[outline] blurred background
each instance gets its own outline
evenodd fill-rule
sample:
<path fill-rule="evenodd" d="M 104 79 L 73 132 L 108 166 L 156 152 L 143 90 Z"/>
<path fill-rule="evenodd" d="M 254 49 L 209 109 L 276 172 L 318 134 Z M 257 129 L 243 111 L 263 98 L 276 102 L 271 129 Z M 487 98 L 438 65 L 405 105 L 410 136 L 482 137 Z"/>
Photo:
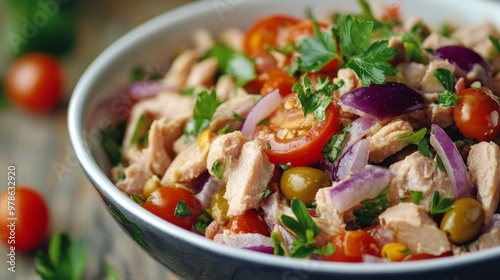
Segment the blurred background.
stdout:
<path fill-rule="evenodd" d="M 97 55 L 115 40 L 136 26 L 153 17 L 190 1 L 186 0 L 145 0 L 141 1 L 127 0 L 108 0 L 94 1 L 72 0 L 2 0 L 0 6 L 0 84 L 5 86 L 8 69 L 26 53 L 36 51 L 48 53 L 60 62 L 64 71 L 62 81 L 64 86 L 56 106 L 40 113 L 20 106 L 6 97 L 4 87 L 0 85 L 0 192 L 7 190 L 7 170 L 10 165 L 16 166 L 16 182 L 18 186 L 28 186 L 39 192 L 45 200 L 49 209 L 49 230 L 42 244 L 29 252 L 16 252 L 15 273 L 8 270 L 8 250 L 4 244 L 0 244 L 0 279 L 39 279 L 35 272 L 35 250 L 46 251 L 50 237 L 57 233 L 65 232 L 74 240 L 83 240 L 88 254 L 83 279 L 106 279 L 105 262 L 113 267 L 120 279 L 177 279 L 144 252 L 118 226 L 107 212 L 98 195 L 79 167 L 70 144 L 67 127 L 67 106 L 73 89 L 81 74 Z M 0 211 L 8 211 L 2 204 Z"/>

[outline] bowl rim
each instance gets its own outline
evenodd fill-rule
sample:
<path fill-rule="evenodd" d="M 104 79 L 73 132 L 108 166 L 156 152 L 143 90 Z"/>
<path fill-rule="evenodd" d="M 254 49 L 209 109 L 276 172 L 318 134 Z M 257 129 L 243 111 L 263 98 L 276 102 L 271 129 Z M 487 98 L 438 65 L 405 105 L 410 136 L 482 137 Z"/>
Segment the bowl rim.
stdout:
<path fill-rule="evenodd" d="M 68 129 L 71 143 L 81 167 L 95 187 L 107 200 L 120 205 L 137 218 L 184 242 L 188 242 L 212 253 L 264 266 L 269 265 L 286 269 L 300 268 L 306 271 L 335 274 L 356 275 L 384 275 L 413 272 L 434 271 L 486 261 L 500 255 L 500 247 L 466 254 L 459 257 L 448 257 L 414 262 L 392 263 L 354 263 L 340 263 L 290 258 L 264 254 L 217 243 L 195 233 L 180 228 L 161 219 L 138 205 L 122 193 L 111 181 L 100 168 L 87 148 L 84 133 L 84 124 L 85 106 L 87 98 L 91 93 L 92 84 L 100 74 L 106 72 L 106 66 L 115 60 L 131 45 L 146 34 L 158 32 L 167 26 L 174 25 L 185 17 L 190 17 L 200 14 L 206 13 L 213 8 L 211 1 L 199 1 L 189 3 L 166 12 L 147 21 L 129 31 L 115 41 L 96 57 L 83 73 L 77 83 L 70 99 L 68 110 Z M 237 0 L 244 5 L 259 5 L 266 4 L 267 0 Z M 476 0 L 476 4 L 489 6 L 499 4 L 491 0 Z M 456 4 L 455 0 L 444 0 L 443 2 Z M 284 2 L 290 0 L 276 0 Z M 425 0 L 429 3 L 433 1 Z"/>

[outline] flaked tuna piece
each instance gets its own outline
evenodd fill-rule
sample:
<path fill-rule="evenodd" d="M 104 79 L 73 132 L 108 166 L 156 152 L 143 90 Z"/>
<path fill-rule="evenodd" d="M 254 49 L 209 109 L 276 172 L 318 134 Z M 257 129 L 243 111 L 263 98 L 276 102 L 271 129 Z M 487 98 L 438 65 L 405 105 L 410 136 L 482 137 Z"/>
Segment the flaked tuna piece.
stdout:
<path fill-rule="evenodd" d="M 216 87 L 217 98 L 220 100 L 229 100 L 232 95 L 236 87 L 236 82 L 234 78 L 232 76 L 228 75 L 223 75 L 217 80 Z"/>
<path fill-rule="evenodd" d="M 499 146 L 492 142 L 481 142 L 472 146 L 467 159 L 467 165 L 469 172 L 469 176 L 471 183 L 477 187 L 477 198 L 482 205 L 485 213 L 485 224 L 488 224 L 491 220 L 499 204 L 500 192 L 500 150 Z"/>
<path fill-rule="evenodd" d="M 469 252 L 477 251 L 495 247 L 500 246 L 500 214 L 494 214 L 487 227 L 482 230 L 482 233 L 477 240 L 471 243 L 467 248 Z"/>
<path fill-rule="evenodd" d="M 439 170 L 434 160 L 425 157 L 419 152 L 414 152 L 403 160 L 397 162 L 388 167 L 394 176 L 390 183 L 390 194 L 391 200 L 395 203 L 399 202 L 402 197 L 409 197 L 411 191 L 422 192 L 422 198 L 419 205 L 426 211 L 430 211 L 431 202 L 435 191 L 439 192 L 441 197 L 446 197 L 455 198 L 456 194 L 447 174 Z"/>
<path fill-rule="evenodd" d="M 381 225 L 388 228 L 394 232 L 395 240 L 408 246 L 411 251 L 415 253 L 424 253 L 437 256 L 442 254 L 451 250 L 451 246 L 445 233 L 439 229 L 435 222 L 423 208 L 410 202 L 402 202 L 385 210 L 379 217 Z"/>
<path fill-rule="evenodd" d="M 130 151 L 133 146 L 131 142 L 138 123 L 141 116 L 146 115 L 151 120 L 159 119 L 163 117 L 167 117 L 171 120 L 179 123 L 179 125 L 184 124 L 192 117 L 192 113 L 195 102 L 194 98 L 183 96 L 168 92 L 161 92 L 157 96 L 139 101 L 132 109 L 129 121 L 129 125 L 127 127 L 122 145 L 122 154 L 125 160 L 130 160 L 130 153 L 133 153 L 133 149 Z"/>
<path fill-rule="evenodd" d="M 128 194 L 142 195 L 143 193 L 144 186 L 148 179 L 154 175 L 150 169 L 144 164 L 140 162 L 130 164 L 124 171 L 125 178 L 117 182 L 116 185 L 119 189 Z"/>
<path fill-rule="evenodd" d="M 243 49 L 243 43 L 245 34 L 240 30 L 236 28 L 225 28 L 220 34 L 220 41 L 224 44 L 233 49 L 238 51 L 242 51 Z"/>
<path fill-rule="evenodd" d="M 212 87 L 215 83 L 215 77 L 218 71 L 218 63 L 217 59 L 212 57 L 213 58 L 207 58 L 199 62 L 193 66 L 189 75 L 186 82 L 186 87 L 189 88 L 201 86 L 201 87 L 208 88 Z"/>
<path fill-rule="evenodd" d="M 194 44 L 194 48 L 197 53 L 199 57 L 201 57 L 207 53 L 213 46 L 215 43 L 214 39 L 210 31 L 206 29 L 202 28 L 204 29 L 199 29 L 194 32 L 192 38 Z"/>
<path fill-rule="evenodd" d="M 480 44 L 485 40 L 488 40 L 488 37 L 491 36 L 497 37 L 499 35 L 497 29 L 491 22 L 485 21 L 478 24 L 470 26 L 465 26 L 461 27 L 454 31 L 451 35 L 452 38 L 460 42 L 467 47 L 472 48 Z"/>
<path fill-rule="evenodd" d="M 454 119 L 453 115 L 454 107 L 444 107 L 438 104 L 430 103 L 427 108 L 427 114 L 428 118 L 430 121 L 430 123 L 435 124 L 443 128 L 447 127 L 454 124 Z"/>
<path fill-rule="evenodd" d="M 392 155 L 406 147 L 409 143 L 405 141 L 395 141 L 402 137 L 407 136 L 413 133 L 413 128 L 409 122 L 397 119 L 392 121 L 384 126 L 379 130 L 372 135 L 367 137 L 368 142 L 370 151 L 369 158 L 369 162 L 374 163 L 379 163 L 391 155 Z"/>
<path fill-rule="evenodd" d="M 330 240 L 335 235 L 345 229 L 345 225 L 344 221 L 343 214 L 338 212 L 333 204 L 331 199 L 330 188 L 323 188 L 318 190 L 315 198 L 317 206 L 316 207 L 316 211 L 318 215 L 318 220 L 322 221 L 319 225 L 322 230 L 326 232 L 330 235 Z"/>
<path fill-rule="evenodd" d="M 426 71 L 426 67 L 424 64 L 413 62 L 406 62 L 399 64 L 396 68 L 397 72 L 402 74 L 404 78 L 404 83 L 408 85 L 410 87 L 420 89 L 422 85 L 422 81 L 425 73 Z"/>
<path fill-rule="evenodd" d="M 237 130 L 241 127 L 242 123 L 235 118 L 235 113 L 236 114 L 244 118 L 246 118 L 248 114 L 255 104 L 255 95 L 244 94 L 233 98 L 223 103 L 218 107 L 213 116 L 210 124 L 208 128 L 213 132 L 216 132 L 225 126 L 229 124 L 229 131 Z"/>
<path fill-rule="evenodd" d="M 348 68 L 343 68 L 338 71 L 337 77 L 333 79 L 333 83 L 337 83 L 341 80 L 343 80 L 344 84 L 344 85 L 334 92 L 334 98 L 337 99 L 341 97 L 343 95 L 355 89 L 359 88 L 363 86 L 361 81 L 357 75 L 352 69 Z"/>
<path fill-rule="evenodd" d="M 248 249 L 253 249 L 258 251 L 262 250 L 266 253 L 273 253 L 272 249 L 274 248 L 274 244 L 270 237 L 263 235 L 259 233 L 240 233 L 236 234 L 232 233 L 227 230 L 223 230 L 223 232 L 215 235 L 213 240 L 218 243 L 225 244 L 234 247 Z"/>
<path fill-rule="evenodd" d="M 216 220 L 214 220 L 206 227 L 205 232 L 205 237 L 206 237 L 213 240 L 217 234 L 222 234 L 223 228 L 218 224 Z"/>
<path fill-rule="evenodd" d="M 198 62 L 199 56 L 196 50 L 188 49 L 183 52 L 178 56 L 175 59 L 165 76 L 161 81 L 161 84 L 167 88 L 179 91 L 185 88 L 186 82 L 193 66 Z"/>
<path fill-rule="evenodd" d="M 222 176 L 218 179 L 222 181 L 223 183 L 227 183 L 230 174 L 232 170 L 231 166 L 232 167 L 238 165 L 238 161 L 243 145 L 249 140 L 242 135 L 240 131 L 236 131 L 218 137 L 214 140 L 208 154 L 207 161 L 207 167 L 211 175 L 217 176 L 212 168 L 214 164 L 218 164 L 223 167 L 222 169 Z"/>
<path fill-rule="evenodd" d="M 201 150 L 197 142 L 193 142 L 176 156 L 165 173 L 161 180 L 162 185 L 178 183 L 183 183 L 188 184 L 198 178 L 202 174 L 207 171 L 206 161 L 210 147 L 210 143 L 206 144 Z"/>
<path fill-rule="evenodd" d="M 435 76 L 434 74 L 435 70 L 440 68 L 448 70 L 453 73 L 456 67 L 447 60 L 432 60 L 429 64 L 422 81 L 422 90 L 426 93 L 442 93 L 446 90 Z M 436 101 L 434 100 L 427 100 L 430 101 Z M 437 95 L 435 98 L 437 99 Z"/>
<path fill-rule="evenodd" d="M 459 43 L 459 42 L 451 38 L 446 37 L 441 35 L 437 33 L 431 33 L 430 35 L 426 37 L 422 43 L 422 47 L 426 49 L 437 49 L 441 47 L 460 44 Z"/>
<path fill-rule="evenodd" d="M 224 197 L 228 202 L 229 206 L 227 216 L 232 217 L 241 214 L 247 210 L 253 208 L 258 208 L 262 195 L 271 179 L 274 171 L 274 165 L 269 160 L 267 156 L 262 149 L 262 144 L 257 140 L 252 140 L 244 144 L 241 148 L 241 152 L 238 158 L 238 163 L 234 166 L 224 166 L 225 169 L 229 168 L 226 190 Z"/>

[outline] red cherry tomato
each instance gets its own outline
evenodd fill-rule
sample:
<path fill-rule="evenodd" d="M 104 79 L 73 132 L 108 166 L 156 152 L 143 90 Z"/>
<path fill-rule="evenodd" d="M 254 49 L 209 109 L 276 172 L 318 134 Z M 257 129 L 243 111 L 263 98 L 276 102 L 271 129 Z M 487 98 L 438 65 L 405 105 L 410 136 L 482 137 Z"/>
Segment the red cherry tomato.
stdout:
<path fill-rule="evenodd" d="M 478 89 L 474 88 L 467 88 L 459 93 L 459 98 L 454 109 L 454 119 L 457 126 L 461 133 L 468 138 L 475 139 L 482 141 L 488 141 L 492 140 L 500 134 L 500 107 L 498 103 L 485 93 Z"/>
<path fill-rule="evenodd" d="M 282 15 L 271 15 L 273 16 L 264 17 L 259 20 L 246 32 L 244 40 L 244 47 L 245 53 L 249 56 L 255 56 L 265 52 L 267 47 L 281 47 L 278 42 L 284 42 L 283 37 L 285 35 L 288 28 L 299 21 L 298 19 L 288 16 Z"/>
<path fill-rule="evenodd" d="M 285 164 L 290 163 L 294 166 L 307 166 L 318 162 L 322 156 L 322 150 L 329 139 L 338 129 L 338 106 L 332 103 L 326 110 L 325 115 L 325 120 L 319 122 L 311 114 L 305 117 L 300 106 L 300 102 L 295 94 L 289 94 L 283 101 L 279 108 L 270 115 L 269 120 L 267 124 L 257 126 L 254 136 L 264 144 L 265 150 L 271 162 L 275 164 Z"/>
<path fill-rule="evenodd" d="M 42 53 L 28 53 L 17 59 L 11 66 L 7 73 L 5 84 L 6 95 L 12 103 L 24 109 L 34 112 L 46 112 L 52 110 L 58 103 L 62 97 L 63 85 L 63 72 L 62 67 L 56 58 L 48 54 Z"/>
<path fill-rule="evenodd" d="M 403 261 L 412 261 L 423 260 L 432 259 L 450 256 L 454 256 L 452 252 L 446 252 L 441 255 L 437 256 L 429 254 L 423 253 L 415 254 L 411 254 L 406 257 Z"/>
<path fill-rule="evenodd" d="M 0 238 L 7 248 L 14 247 L 16 251 L 27 252 L 34 250 L 44 239 L 49 228 L 49 211 L 46 202 L 39 192 L 31 188 L 23 186 L 19 186 L 15 188 L 8 188 L 7 191 L 0 195 L 0 206 L 2 209 L 0 212 Z M 12 218 L 16 218 L 14 221 Z"/>
<path fill-rule="evenodd" d="M 274 90 L 278 89 L 281 95 L 285 96 L 292 92 L 292 87 L 296 81 L 294 77 L 292 77 L 287 71 L 277 69 L 273 69 L 260 75 L 259 79 L 264 82 L 261 88 L 260 92 L 263 96 Z"/>
<path fill-rule="evenodd" d="M 150 197 L 146 201 L 143 206 L 144 208 L 158 216 L 178 226 L 189 230 L 192 228 L 199 214 L 203 209 L 203 207 L 195 196 L 189 191 L 183 188 L 168 186 L 163 186 L 152 192 Z M 182 211 L 184 205 L 188 207 L 189 211 Z"/>
<path fill-rule="evenodd" d="M 240 215 L 232 217 L 229 221 L 226 227 L 228 229 L 232 232 L 237 234 L 240 233 L 259 233 L 265 236 L 270 236 L 270 233 L 266 223 L 265 222 L 255 209 L 250 209 Z"/>
<path fill-rule="evenodd" d="M 363 255 L 367 254 L 375 256 L 380 256 L 380 249 L 378 246 L 377 242 L 371 235 L 366 232 L 362 230 L 356 230 L 354 231 L 345 231 L 340 233 L 333 237 L 331 243 L 337 247 L 334 253 L 328 256 L 323 256 L 323 259 L 328 261 L 345 262 L 363 262 Z"/>

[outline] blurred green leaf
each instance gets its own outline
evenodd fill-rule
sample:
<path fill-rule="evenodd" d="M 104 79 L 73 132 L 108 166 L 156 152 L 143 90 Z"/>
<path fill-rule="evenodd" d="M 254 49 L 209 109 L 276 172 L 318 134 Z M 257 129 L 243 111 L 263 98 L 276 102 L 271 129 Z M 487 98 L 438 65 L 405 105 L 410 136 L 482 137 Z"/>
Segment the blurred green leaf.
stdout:
<path fill-rule="evenodd" d="M 6 97 L 5 91 L 3 83 L 3 79 L 1 77 L 0 79 L 0 109 L 2 109 L 8 107 L 9 103 Z"/>

